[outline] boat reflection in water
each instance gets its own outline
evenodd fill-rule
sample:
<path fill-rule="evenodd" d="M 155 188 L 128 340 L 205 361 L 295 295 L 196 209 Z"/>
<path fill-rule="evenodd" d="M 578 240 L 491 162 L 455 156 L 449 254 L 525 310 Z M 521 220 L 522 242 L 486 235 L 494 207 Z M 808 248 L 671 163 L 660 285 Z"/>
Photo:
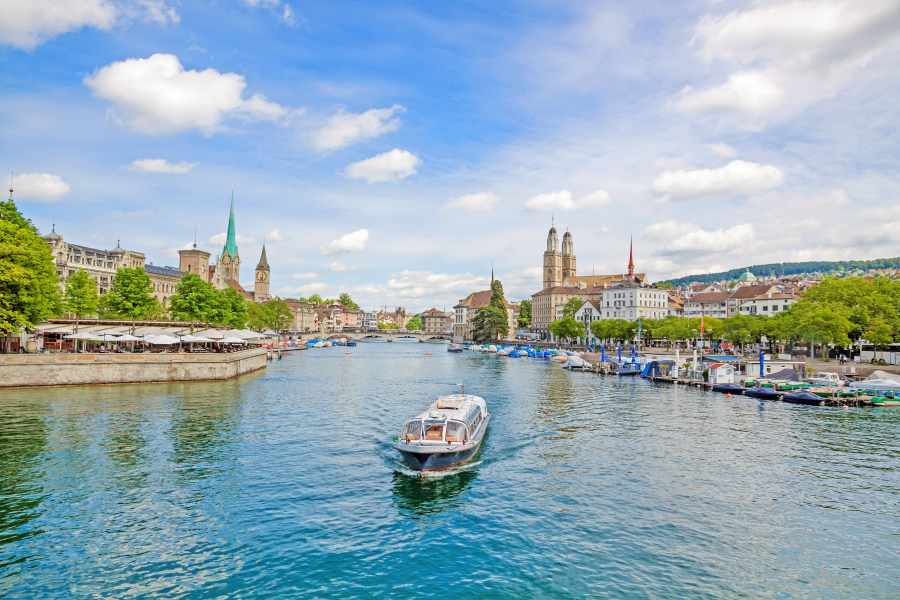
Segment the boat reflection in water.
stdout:
<path fill-rule="evenodd" d="M 396 502 L 401 509 L 424 515 L 434 514 L 456 505 L 460 501 L 459 496 L 477 476 L 477 470 L 473 468 L 445 473 L 438 477 L 430 477 L 412 476 L 396 471 L 393 476 L 393 490 Z"/>

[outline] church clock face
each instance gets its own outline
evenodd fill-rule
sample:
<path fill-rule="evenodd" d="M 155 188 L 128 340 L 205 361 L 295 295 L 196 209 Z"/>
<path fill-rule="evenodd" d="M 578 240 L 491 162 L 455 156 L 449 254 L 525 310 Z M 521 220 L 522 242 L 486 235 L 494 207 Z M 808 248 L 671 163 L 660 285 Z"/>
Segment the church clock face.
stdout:
<path fill-rule="evenodd" d="M 261 271 L 256 273 L 256 277 L 257 281 L 261 282 L 265 282 L 267 277 L 265 272 Z"/>

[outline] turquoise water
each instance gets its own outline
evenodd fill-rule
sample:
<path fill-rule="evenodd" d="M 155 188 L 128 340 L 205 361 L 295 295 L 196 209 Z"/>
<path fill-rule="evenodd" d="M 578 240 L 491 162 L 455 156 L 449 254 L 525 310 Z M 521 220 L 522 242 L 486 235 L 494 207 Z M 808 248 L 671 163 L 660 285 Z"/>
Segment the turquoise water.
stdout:
<path fill-rule="evenodd" d="M 227 383 L 98 387 L 0 392 L 0 596 L 12 598 L 103 597 L 380 597 L 897 598 L 900 588 L 900 409 L 841 410 L 788 405 L 578 373 L 535 361 L 474 354 L 449 355 L 441 345 L 373 344 L 293 353 L 264 372 Z M 480 460 L 468 468 L 440 478 L 418 479 L 403 473 L 390 443 L 404 419 L 458 383 L 487 399 L 494 418 Z"/>

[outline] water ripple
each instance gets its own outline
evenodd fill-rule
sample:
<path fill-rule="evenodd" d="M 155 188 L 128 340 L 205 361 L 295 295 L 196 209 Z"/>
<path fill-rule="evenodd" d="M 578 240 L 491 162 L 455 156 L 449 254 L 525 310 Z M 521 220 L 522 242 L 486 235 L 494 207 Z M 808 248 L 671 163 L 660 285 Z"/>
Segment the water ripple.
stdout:
<path fill-rule="evenodd" d="M 792 406 L 644 382 L 568 372 L 544 362 L 471 354 L 449 355 L 439 346 L 392 344 L 293 353 L 264 373 L 229 382 L 0 392 L 0 596 L 18 598 L 77 596 L 122 597 L 410 597 L 894 598 L 898 593 L 900 538 L 900 411 Z M 487 399 L 494 416 L 480 456 L 467 466 L 425 477 L 404 468 L 391 444 L 403 420 L 458 383 Z"/>

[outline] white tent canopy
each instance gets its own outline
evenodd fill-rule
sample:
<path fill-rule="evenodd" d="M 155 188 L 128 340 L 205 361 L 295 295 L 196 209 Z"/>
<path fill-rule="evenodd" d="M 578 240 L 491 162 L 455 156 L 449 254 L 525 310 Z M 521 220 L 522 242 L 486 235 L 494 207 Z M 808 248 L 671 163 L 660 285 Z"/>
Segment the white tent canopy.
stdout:
<path fill-rule="evenodd" d="M 162 334 L 164 335 L 149 335 L 144 337 L 144 341 L 149 344 L 154 345 L 172 345 L 179 344 L 180 342 L 179 338 L 173 336 Z"/>
<path fill-rule="evenodd" d="M 186 343 L 210 343 L 215 340 L 206 337 L 196 335 L 188 334 L 180 336 L 181 342 Z"/>

